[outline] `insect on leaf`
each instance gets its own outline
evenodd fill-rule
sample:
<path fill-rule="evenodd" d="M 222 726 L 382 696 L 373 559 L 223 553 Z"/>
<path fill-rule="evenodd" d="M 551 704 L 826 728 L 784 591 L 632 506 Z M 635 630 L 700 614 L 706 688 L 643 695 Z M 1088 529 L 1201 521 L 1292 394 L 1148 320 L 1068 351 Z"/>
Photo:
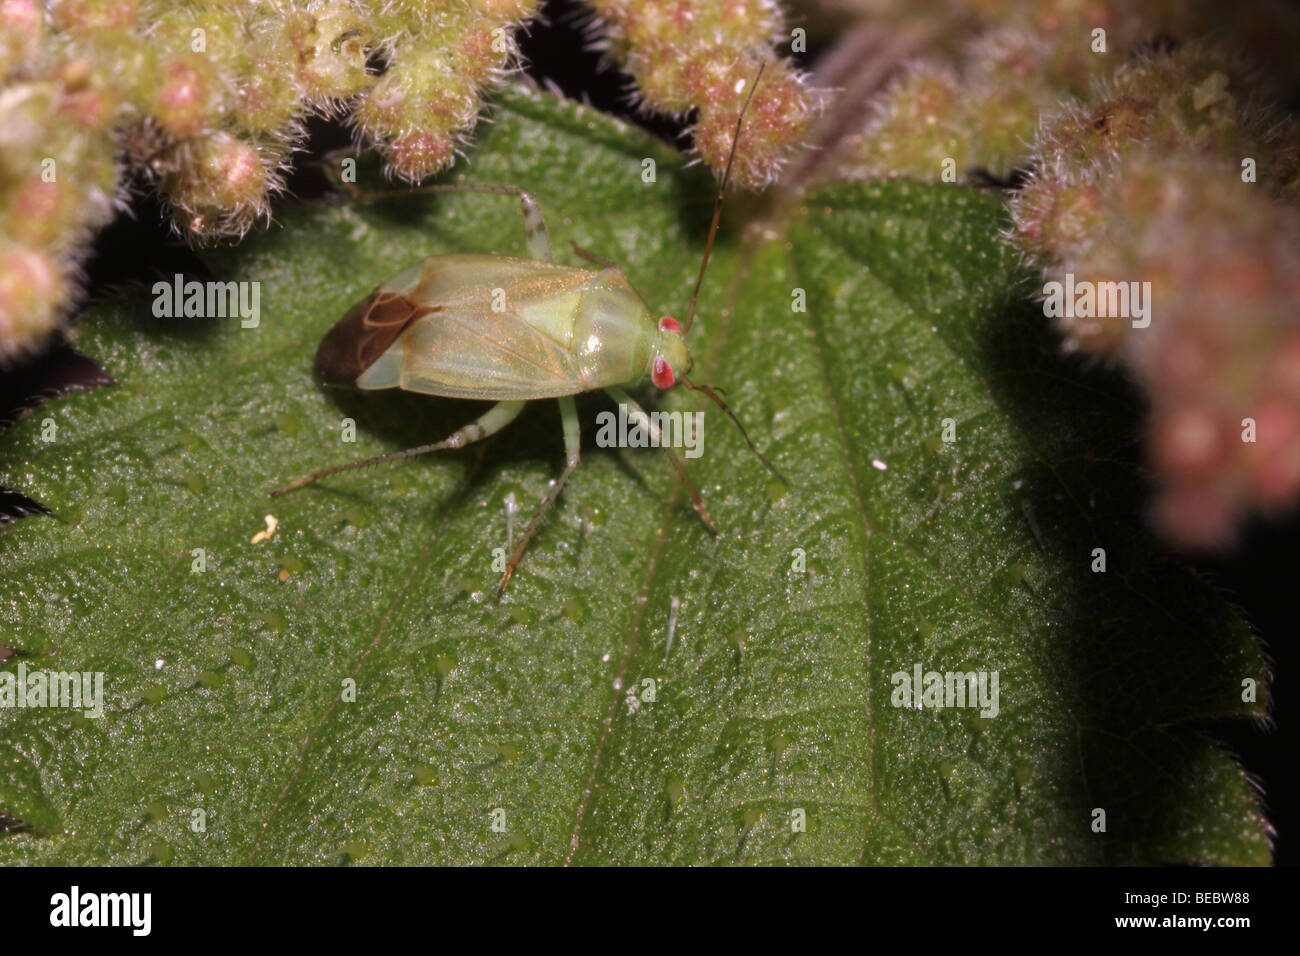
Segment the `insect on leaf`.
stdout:
<path fill-rule="evenodd" d="M 1243 772 L 1193 728 L 1205 716 L 1261 715 L 1265 703 L 1242 704 L 1240 680 L 1267 676 L 1254 641 L 1219 596 L 1155 550 L 1136 511 L 1143 489 L 1125 457 L 1135 405 L 1116 378 L 1065 361 L 996 235 L 1005 224 L 999 200 L 958 187 L 841 186 L 805 197 L 774 238 L 740 249 L 741 201 L 730 205 L 691 335 L 698 382 L 721 386 L 759 444 L 792 479 L 782 489 L 713 406 L 694 393 L 642 396 L 662 409 L 706 410 L 704 455 L 689 464 L 723 536 L 711 539 L 656 450 L 595 448 L 594 415 L 611 407 L 601 395 L 583 399 L 584 459 L 499 606 L 491 601 L 494 549 L 509 548 L 508 496 L 528 511 L 562 463 L 555 403 L 537 402 L 487 447 L 347 473 L 269 503 L 267 489 L 312 469 L 439 439 L 481 407 L 395 393 L 366 396 L 317 384 L 311 358 L 324 331 L 383 279 L 433 253 L 524 254 L 517 203 L 507 198 L 450 195 L 288 210 L 278 227 L 212 259 L 219 277 L 261 283 L 261 321 L 152 319 L 147 293 L 92 309 L 75 339 L 119 384 L 54 400 L 3 436 L 4 483 L 45 502 L 54 516 L 22 519 L 0 536 L 6 640 L 28 666 L 104 673 L 105 715 L 82 719 L 65 709 L 14 709 L 1 722 L 0 813 L 31 820 L 0 837 L 0 863 L 563 863 L 1260 863 L 1269 860 L 1267 825 Z M 537 193 L 563 260 L 572 241 L 618 262 L 655 311 L 679 315 L 694 283 L 714 184 L 646 135 L 548 95 L 508 92 L 465 172 L 474 182 L 515 184 Z M 997 712 L 893 705 L 898 679 L 920 671 L 998 673 Z M 59 422 L 57 442 L 40 441 L 41 418 Z M 638 175 L 645 156 L 659 165 L 653 186 Z M 1110 556 L 1105 574 L 1089 568 L 1096 547 Z"/>

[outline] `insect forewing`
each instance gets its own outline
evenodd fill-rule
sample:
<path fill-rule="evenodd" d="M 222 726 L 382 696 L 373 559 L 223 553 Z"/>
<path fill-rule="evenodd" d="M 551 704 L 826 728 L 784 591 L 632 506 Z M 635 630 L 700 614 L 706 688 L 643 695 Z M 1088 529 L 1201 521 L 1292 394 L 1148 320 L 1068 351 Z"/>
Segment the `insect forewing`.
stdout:
<path fill-rule="evenodd" d="M 400 337 L 355 379 L 362 389 L 401 388 L 431 395 L 497 400 L 557 396 L 578 391 L 576 367 L 558 342 L 521 321 L 519 310 L 541 291 L 575 284 L 572 268 L 544 261 L 476 255 L 455 255 L 429 258 L 386 281 L 378 290 L 396 295 L 412 305 L 412 318 Z"/>
<path fill-rule="evenodd" d="M 533 399 L 573 394 L 581 390 L 578 367 L 573 354 L 541 332 L 520 321 L 517 315 L 452 308 L 439 310 L 412 323 L 400 339 L 357 380 L 358 387 L 367 389 L 393 387 L 430 395 L 491 400 Z"/>
<path fill-rule="evenodd" d="M 485 256 L 436 256 L 394 277 L 379 290 L 399 295 L 412 304 L 412 318 L 397 340 L 355 380 L 364 389 L 397 387 L 430 395 L 502 401 L 556 397 L 637 379 L 646 363 L 654 325 L 645 306 L 618 270 L 591 271 L 541 261 Z"/>

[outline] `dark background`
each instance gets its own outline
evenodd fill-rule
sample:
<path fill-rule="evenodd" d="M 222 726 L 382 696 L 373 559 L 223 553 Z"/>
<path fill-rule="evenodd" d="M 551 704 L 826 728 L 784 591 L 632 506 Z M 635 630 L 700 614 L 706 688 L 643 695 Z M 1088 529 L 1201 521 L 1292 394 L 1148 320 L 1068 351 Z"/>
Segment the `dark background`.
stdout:
<path fill-rule="evenodd" d="M 1228 748 L 1259 783 L 1268 816 L 1276 829 L 1275 862 L 1281 866 L 1300 863 L 1300 840 L 1297 836 L 1296 725 L 1300 634 L 1296 598 L 1300 591 L 1300 515 L 1285 520 L 1252 524 L 1233 553 L 1189 562 L 1237 606 L 1255 631 L 1273 665 L 1271 720 L 1264 726 L 1236 719 L 1204 721 L 1203 731 Z M 530 77 L 557 87 L 566 97 L 587 101 L 600 110 L 622 116 L 670 142 L 684 146 L 682 121 L 646 115 L 634 106 L 631 79 L 602 62 L 583 35 L 584 11 L 569 0 L 546 4 L 548 22 L 534 24 L 522 44 Z M 128 217 L 121 217 L 100 235 L 86 267 L 88 300 L 110 295 L 113 287 L 180 272 L 203 274 L 203 265 L 168 228 L 158 202 L 141 190 Z M 94 364 L 68 347 L 56 345 L 24 366 L 0 377 L 0 423 L 8 420 L 46 395 L 107 381 Z M 309 154 L 314 155 L 350 142 L 343 127 L 319 122 L 312 125 Z M 315 171 L 301 166 L 290 179 L 288 195 L 301 198 L 318 195 L 327 187 Z M 0 488 L 0 521 L 37 511 L 39 506 L 17 492 Z M 805 61 L 814 65 L 820 50 L 812 41 Z"/>

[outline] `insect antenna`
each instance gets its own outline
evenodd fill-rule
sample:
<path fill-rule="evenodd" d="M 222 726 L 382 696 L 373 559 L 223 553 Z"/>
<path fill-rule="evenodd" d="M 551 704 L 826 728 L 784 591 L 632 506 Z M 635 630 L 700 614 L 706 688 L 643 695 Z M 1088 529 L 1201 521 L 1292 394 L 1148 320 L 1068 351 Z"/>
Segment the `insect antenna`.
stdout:
<path fill-rule="evenodd" d="M 706 385 L 696 385 L 683 376 L 679 379 L 688 389 L 704 393 L 726 413 L 737 427 L 746 443 L 755 456 L 785 485 L 789 488 L 790 482 L 778 468 L 765 456 L 758 449 L 748 435 L 745 429 L 733 411 L 717 393 L 714 389 Z"/>
<path fill-rule="evenodd" d="M 740 136 L 743 120 L 766 66 L 766 62 L 760 64 L 737 120 L 730 151 L 719 191 L 716 198 L 711 223 L 700 269 L 697 279 L 682 326 L 684 336 L 689 331 L 695 314 L 697 301 L 714 242 L 719 226 L 725 191 L 728 183 Z"/>

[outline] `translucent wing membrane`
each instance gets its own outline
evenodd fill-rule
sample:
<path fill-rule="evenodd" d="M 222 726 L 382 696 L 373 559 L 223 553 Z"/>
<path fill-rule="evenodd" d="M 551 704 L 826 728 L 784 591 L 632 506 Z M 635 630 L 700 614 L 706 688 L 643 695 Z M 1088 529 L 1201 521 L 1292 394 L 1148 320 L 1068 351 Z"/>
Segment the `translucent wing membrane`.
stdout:
<path fill-rule="evenodd" d="M 582 390 L 575 354 L 521 320 L 517 314 L 452 308 L 437 310 L 411 323 L 402 337 L 356 381 L 364 389 L 395 387 L 436 396 L 492 400 L 534 399 L 574 394 Z"/>

